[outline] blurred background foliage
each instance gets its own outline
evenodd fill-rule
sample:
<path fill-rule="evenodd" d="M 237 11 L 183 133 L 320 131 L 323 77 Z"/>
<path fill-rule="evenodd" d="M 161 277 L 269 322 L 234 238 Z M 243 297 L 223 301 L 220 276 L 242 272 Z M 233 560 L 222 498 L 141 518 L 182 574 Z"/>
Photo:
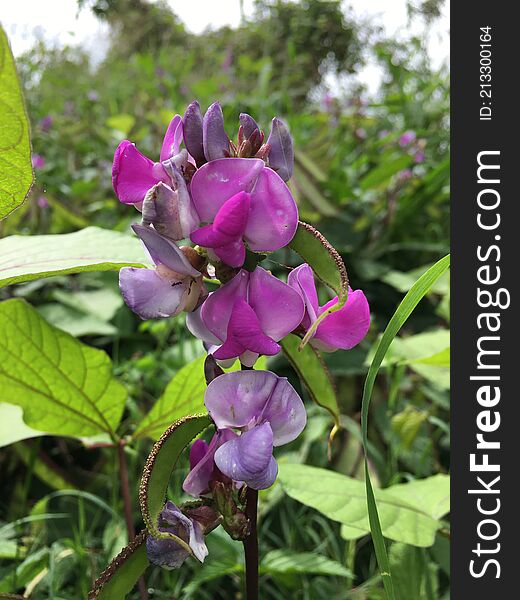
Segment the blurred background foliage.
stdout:
<path fill-rule="evenodd" d="M 40 43 L 18 60 L 32 131 L 36 183 L 27 202 L 0 225 L 0 235 L 71 232 L 92 224 L 125 232 L 138 215 L 116 201 L 111 185 L 111 159 L 120 138 L 132 139 L 143 153 L 157 160 L 164 129 L 172 117 L 196 97 L 204 108 L 217 99 L 222 103 L 230 137 L 237 133 L 239 112 L 251 113 L 266 131 L 275 114 L 288 122 L 295 140 L 296 166 L 291 186 L 303 219 L 315 225 L 343 255 L 353 288 L 363 288 L 371 305 L 373 324 L 369 337 L 356 349 L 325 356 L 336 383 L 344 427 L 335 438 L 330 463 L 327 459 L 327 436 L 332 421 L 322 409 L 309 405 L 310 420 L 303 437 L 277 456 L 281 460 L 331 468 L 354 477 L 361 477 L 362 455 L 359 439 L 359 415 L 362 387 L 371 348 L 413 280 L 449 250 L 449 80 L 447 68 L 432 69 L 423 39 L 410 35 L 403 43 L 388 38 L 368 21 L 355 20 L 340 1 L 303 1 L 257 0 L 254 15 L 239 26 L 191 34 L 165 3 L 142 0 L 77 0 L 110 26 L 110 47 L 104 59 L 95 63 L 81 47 L 52 48 Z M 25 590 L 31 598 L 83 599 L 93 580 L 126 540 L 115 462 L 110 452 L 61 438 L 45 437 L 12 445 L 0 455 L 0 475 L 5 492 L 0 502 L 0 592 Z M 387 359 L 375 392 L 369 434 L 374 450 L 373 477 L 383 486 L 448 471 L 449 284 L 444 278 L 415 312 Z M 110 354 L 119 377 L 131 391 L 124 424 L 129 434 L 177 371 L 204 352 L 184 327 L 183 318 L 141 323 L 121 302 L 115 273 L 99 273 L 43 280 L 2 289 L 1 297 L 26 297 L 48 321 Z M 348 598 L 376 600 L 383 597 L 370 538 L 348 542 L 340 537 L 340 525 L 289 498 L 276 486 L 262 495 L 260 532 L 262 556 L 283 548 L 322 555 L 331 561 L 328 569 L 276 567 L 276 553 L 264 570 L 262 598 Z M 204 569 L 192 565 L 175 572 L 152 571 L 148 580 L 152 598 L 241 598 L 241 566 L 237 545 L 217 532 L 209 537 L 210 557 Z M 393 543 L 390 560 L 404 572 L 414 572 L 418 587 L 402 581 L 400 599 L 449 598 L 448 523 L 427 551 Z M 352 76 L 368 61 L 377 61 L 384 73 L 378 92 L 370 95 Z M 409 19 L 436 20 L 443 2 L 430 0 L 409 5 Z M 134 496 L 150 440 L 140 440 L 130 455 Z M 298 260 L 287 252 L 277 252 L 265 264 L 280 275 Z M 270 361 L 269 367 L 299 386 L 296 376 L 282 356 Z M 176 473 L 170 489 L 177 498 L 186 463 Z"/>

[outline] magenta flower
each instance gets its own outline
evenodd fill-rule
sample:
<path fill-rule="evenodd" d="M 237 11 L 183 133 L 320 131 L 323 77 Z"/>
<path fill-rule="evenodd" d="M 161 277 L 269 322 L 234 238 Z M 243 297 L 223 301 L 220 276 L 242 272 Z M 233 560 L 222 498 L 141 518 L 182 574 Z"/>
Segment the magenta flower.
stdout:
<path fill-rule="evenodd" d="M 204 527 L 197 519 L 186 516 L 173 502 L 168 501 L 160 514 L 158 527 L 159 531 L 174 534 L 188 544 L 194 556 L 202 563 L 209 552 L 204 541 Z M 150 562 L 155 565 L 168 569 L 179 568 L 189 556 L 189 552 L 173 539 L 158 539 L 148 535 L 146 542 L 147 555 Z"/>
<path fill-rule="evenodd" d="M 191 311 L 197 306 L 204 292 L 204 287 L 201 273 L 192 266 L 182 251 L 173 242 L 157 233 L 154 229 L 140 225 L 132 225 L 133 230 L 140 238 L 156 266 L 155 269 L 125 267 L 120 270 L 119 285 L 124 299 L 129 308 L 143 319 L 174 316 L 183 311 Z"/>
<path fill-rule="evenodd" d="M 411 143 L 415 141 L 416 137 L 416 135 L 415 131 L 411 130 L 409 130 L 400 136 L 399 141 L 399 145 L 403 148 L 410 145 Z"/>
<path fill-rule="evenodd" d="M 139 152 L 134 144 L 128 140 L 124 140 L 120 143 L 115 152 L 112 171 L 112 182 L 116 195 L 122 203 L 139 205 L 143 201 L 146 194 L 153 186 L 160 182 L 172 186 L 172 179 L 162 163 L 179 155 L 182 138 L 182 118 L 177 114 L 172 120 L 165 134 L 160 155 L 160 162 L 154 162 Z"/>
<path fill-rule="evenodd" d="M 203 165 L 195 174 L 191 183 L 191 197 L 201 221 L 208 224 L 192 233 L 191 238 L 194 243 L 213 249 L 217 257 L 230 266 L 239 267 L 243 265 L 245 257 L 245 242 L 253 252 L 270 252 L 286 246 L 294 236 L 298 222 L 298 209 L 289 189 L 282 179 L 260 159 L 252 158 L 228 158 L 214 160 Z"/>
<path fill-rule="evenodd" d="M 183 488 L 185 492 L 195 497 L 198 497 L 210 491 L 210 481 L 222 481 L 227 478 L 219 471 L 214 462 L 215 451 L 224 443 L 235 437 L 234 432 L 229 429 L 217 430 L 209 445 L 203 440 L 199 439 L 194 442 L 190 450 L 190 471 L 183 484 Z"/>
<path fill-rule="evenodd" d="M 32 164 L 35 169 L 42 169 L 44 168 L 46 163 L 44 157 L 38 154 L 33 154 L 32 157 Z"/>
<path fill-rule="evenodd" d="M 370 310 L 364 293 L 360 290 L 349 290 L 347 302 L 342 308 L 326 316 L 318 326 L 310 341 L 313 346 L 324 351 L 330 352 L 340 349 L 350 349 L 357 345 L 366 335 L 370 326 Z M 322 306 L 319 306 L 313 271 L 309 265 L 303 264 L 289 273 L 288 284 L 300 293 L 305 303 L 305 315 L 301 322 L 302 327 L 306 332 L 321 314 L 337 304 L 338 300 L 337 296 Z"/>
<path fill-rule="evenodd" d="M 423 151 L 419 150 L 414 155 L 414 162 L 418 164 L 423 163 L 425 160 L 425 155 Z"/>
<path fill-rule="evenodd" d="M 304 316 L 305 306 L 299 292 L 258 266 L 252 273 L 242 270 L 229 282 L 208 296 L 199 310 L 188 315 L 187 326 L 194 335 L 210 345 L 209 351 L 217 360 L 240 359 L 245 366 L 252 366 L 260 354 L 275 355 L 281 350 L 278 341 L 299 326 Z"/>
<path fill-rule="evenodd" d="M 54 121 L 53 117 L 50 115 L 46 115 L 48 116 L 43 117 L 39 122 L 40 129 L 45 133 L 49 131 Z"/>
<path fill-rule="evenodd" d="M 287 380 L 267 371 L 236 371 L 219 376 L 209 384 L 205 396 L 205 404 L 211 417 L 219 429 L 237 429 L 242 433 L 224 442 L 216 449 L 214 457 L 215 464 L 222 473 L 235 481 L 243 482 L 253 489 L 266 489 L 274 483 L 278 469 L 276 461 L 273 456 L 273 446 L 281 446 L 294 440 L 304 429 L 306 422 L 306 413 L 302 400 Z"/>

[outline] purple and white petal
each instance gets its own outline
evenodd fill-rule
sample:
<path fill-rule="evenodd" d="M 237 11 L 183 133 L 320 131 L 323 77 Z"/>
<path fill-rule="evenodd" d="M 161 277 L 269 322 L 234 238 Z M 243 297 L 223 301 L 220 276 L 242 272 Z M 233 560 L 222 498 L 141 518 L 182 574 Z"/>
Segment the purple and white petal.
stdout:
<path fill-rule="evenodd" d="M 214 346 L 219 346 L 222 342 L 222 340 L 218 339 L 206 326 L 201 316 L 201 306 L 198 309 L 187 314 L 186 319 L 186 325 L 188 329 L 193 335 L 207 344 L 210 344 Z"/>
<path fill-rule="evenodd" d="M 181 142 L 182 142 L 183 128 L 181 116 L 177 114 L 174 116 L 167 129 L 163 142 L 160 155 L 160 162 L 164 161 L 178 154 Z"/>
<path fill-rule="evenodd" d="M 142 241 L 156 265 L 163 265 L 172 271 L 182 276 L 200 277 L 200 272 L 195 269 L 189 262 L 184 254 L 175 243 L 160 234 L 152 228 L 141 225 L 133 224 L 132 228 Z"/>
<path fill-rule="evenodd" d="M 264 333 L 277 342 L 295 329 L 302 321 L 305 309 L 303 299 L 298 292 L 260 267 L 256 268 L 250 276 L 248 301 L 258 318 Z"/>
<path fill-rule="evenodd" d="M 245 238 L 251 250 L 258 252 L 274 251 L 287 245 L 295 235 L 298 223 L 298 212 L 296 204 L 288 187 L 276 173 L 268 168 L 264 168 L 259 174 L 254 188 L 251 194 L 251 204 L 247 227 L 245 233 Z"/>
<path fill-rule="evenodd" d="M 346 304 L 338 311 L 330 314 L 321 322 L 311 343 L 326 351 L 333 351 L 337 349 L 350 349 L 357 345 L 366 335 L 370 326 L 370 311 L 367 299 L 360 289 L 349 293 Z M 337 303 L 337 297 L 320 308 L 320 314 Z"/>
<path fill-rule="evenodd" d="M 179 281 L 178 285 L 173 285 L 167 280 L 158 275 L 155 270 L 142 268 L 125 267 L 120 270 L 119 279 L 119 284 L 123 298 L 128 307 L 143 319 L 163 318 L 177 315 L 184 309 L 189 288 L 189 283 Z"/>
<path fill-rule="evenodd" d="M 218 428 L 242 428 L 258 421 L 280 378 L 270 371 L 237 371 L 224 374 L 218 377 L 208 385 L 205 395 L 205 404 L 208 411 Z"/>
<path fill-rule="evenodd" d="M 177 194 L 177 208 L 179 229 L 183 239 L 188 237 L 200 224 L 200 219 L 198 214 L 189 194 L 185 179 L 179 169 L 172 166 L 170 170 L 170 174 Z"/>
<path fill-rule="evenodd" d="M 293 387 L 286 378 L 278 377 L 277 383 L 264 408 L 260 417 L 261 421 L 269 422 L 273 432 L 273 445 L 278 446 L 283 445 L 292 441 L 298 437 L 305 427 L 307 418 L 305 407 L 302 400 Z"/>
<path fill-rule="evenodd" d="M 287 284 L 300 293 L 305 303 L 306 312 L 301 324 L 307 330 L 316 319 L 319 309 L 318 299 L 314 276 L 312 269 L 308 264 L 303 264 L 289 272 Z"/>
<path fill-rule="evenodd" d="M 229 140 L 224 128 L 224 119 L 220 103 L 216 102 L 209 107 L 204 116 L 203 121 L 203 140 L 204 152 L 206 160 L 210 161 L 227 157 L 230 149 Z"/>
<path fill-rule="evenodd" d="M 115 193 L 121 202 L 127 204 L 136 204 L 142 202 L 148 190 L 152 187 L 159 181 L 168 182 L 169 179 L 160 163 L 155 163 L 140 153 L 132 142 L 125 140 L 120 143 L 115 152 L 112 170 L 112 181 Z"/>
<path fill-rule="evenodd" d="M 251 483 L 265 487 L 269 487 L 275 481 L 266 481 L 266 472 L 269 468 L 272 460 L 273 442 L 273 434 L 269 424 L 265 423 L 255 427 L 222 445 L 215 453 L 215 462 L 220 471 L 235 481 L 244 481 L 247 485 Z M 270 469 L 268 475 L 272 474 Z"/>
<path fill-rule="evenodd" d="M 237 158 L 228 158 L 212 161 L 204 165 L 194 174 L 190 187 L 192 198 L 201 221 L 207 223 L 211 223 L 224 202 L 234 195 L 242 191 L 250 192 L 259 174 L 264 168 L 264 162 L 259 159 Z"/>

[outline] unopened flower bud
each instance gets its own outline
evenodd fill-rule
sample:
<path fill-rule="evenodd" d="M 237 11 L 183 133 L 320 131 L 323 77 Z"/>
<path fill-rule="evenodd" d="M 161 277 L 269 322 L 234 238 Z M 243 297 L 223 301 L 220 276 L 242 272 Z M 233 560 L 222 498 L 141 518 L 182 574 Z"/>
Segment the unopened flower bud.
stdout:
<path fill-rule="evenodd" d="M 229 156 L 230 142 L 224 128 L 224 119 L 220 103 L 216 102 L 209 107 L 204 116 L 203 121 L 203 142 L 205 159 L 209 161 L 227 157 Z"/>
<path fill-rule="evenodd" d="M 203 121 L 199 103 L 196 100 L 187 107 L 183 120 L 183 130 L 184 142 L 187 149 L 191 156 L 195 159 L 196 163 L 199 167 L 206 162 L 204 153 L 203 136 Z"/>
<path fill-rule="evenodd" d="M 275 117 L 272 121 L 271 130 L 267 142 L 270 147 L 268 159 L 270 167 L 277 172 L 284 181 L 288 181 L 292 176 L 294 165 L 294 155 L 292 138 L 286 125 L 283 121 Z"/>

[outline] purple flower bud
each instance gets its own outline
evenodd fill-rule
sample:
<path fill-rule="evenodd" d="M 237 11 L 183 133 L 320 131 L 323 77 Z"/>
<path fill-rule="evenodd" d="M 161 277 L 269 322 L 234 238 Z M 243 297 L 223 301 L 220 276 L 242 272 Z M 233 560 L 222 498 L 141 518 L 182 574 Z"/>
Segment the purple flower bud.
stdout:
<path fill-rule="evenodd" d="M 190 154 L 194 159 L 199 167 L 207 161 L 204 154 L 203 133 L 203 121 L 199 103 L 194 100 L 187 108 L 183 117 L 184 139 L 185 146 Z"/>
<path fill-rule="evenodd" d="M 205 158 L 209 161 L 227 157 L 229 156 L 230 143 L 224 128 L 224 119 L 220 103 L 216 102 L 209 107 L 204 116 L 203 121 L 203 145 Z"/>
<path fill-rule="evenodd" d="M 414 154 L 414 162 L 418 164 L 423 163 L 425 160 L 425 156 L 424 152 L 420 151 L 419 151 Z"/>
<path fill-rule="evenodd" d="M 416 139 L 416 135 L 415 131 L 409 130 L 400 136 L 399 141 L 399 145 L 403 148 L 409 145 Z"/>
<path fill-rule="evenodd" d="M 310 342 L 315 347 L 324 351 L 330 352 L 340 349 L 350 349 L 358 344 L 366 335 L 370 326 L 370 312 L 368 303 L 364 294 L 361 290 L 349 291 L 347 302 L 341 309 L 328 315 L 318 326 Z M 309 265 L 304 264 L 290 272 L 287 284 L 300 293 L 306 307 L 304 317 L 301 322 L 301 326 L 306 332 L 319 316 L 338 303 L 338 298 L 336 297 L 322 306 L 319 306 L 313 271 Z"/>
<path fill-rule="evenodd" d="M 249 139 L 253 132 L 257 130 L 259 131 L 259 127 L 255 120 L 249 115 L 245 113 L 240 113 L 239 120 L 241 125 L 243 129 L 243 134 L 245 139 Z"/>
<path fill-rule="evenodd" d="M 266 144 L 270 148 L 268 157 L 269 165 L 284 181 L 288 181 L 292 176 L 294 165 L 293 141 L 288 129 L 284 122 L 275 117 L 272 121 L 271 130 Z"/>
<path fill-rule="evenodd" d="M 50 129 L 52 125 L 54 120 L 52 116 L 48 115 L 40 120 L 39 124 L 40 128 L 43 132 L 48 132 Z"/>

